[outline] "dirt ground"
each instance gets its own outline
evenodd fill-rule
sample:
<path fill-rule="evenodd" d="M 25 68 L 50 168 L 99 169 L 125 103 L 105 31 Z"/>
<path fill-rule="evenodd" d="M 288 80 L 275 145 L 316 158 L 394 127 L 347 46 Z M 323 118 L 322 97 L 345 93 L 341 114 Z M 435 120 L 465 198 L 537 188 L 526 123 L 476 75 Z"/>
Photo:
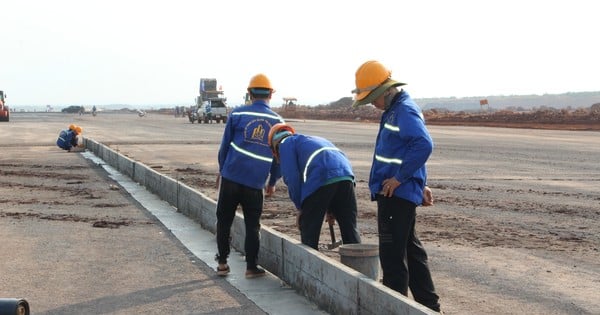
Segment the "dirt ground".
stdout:
<path fill-rule="evenodd" d="M 600 303 L 597 299 L 600 283 L 600 133 L 592 131 L 569 131 L 447 126 L 429 126 L 436 147 L 428 163 L 429 183 L 434 192 L 435 206 L 418 209 L 417 231 L 429 254 L 434 281 L 446 314 L 600 314 Z M 37 124 L 37 129 L 21 129 L 38 136 L 35 145 L 51 147 L 59 130 L 72 122 L 84 126 L 84 135 L 109 145 L 124 154 L 203 192 L 213 199 L 217 197 L 215 182 L 217 171 L 216 157 L 223 128 L 222 124 L 191 124 L 184 118 L 153 114 L 143 117 L 132 114 L 100 113 L 97 117 L 39 113 L 15 115 L 10 124 Z M 291 120 L 298 132 L 323 136 L 333 141 L 350 157 L 357 179 L 357 198 L 359 202 L 359 228 L 364 242 L 377 243 L 376 205 L 369 200 L 367 183 L 377 125 L 370 123 Z M 262 224 L 297 238 L 294 207 L 288 198 L 285 185 L 280 181 L 275 197 L 266 199 Z M 330 235 L 324 225 L 320 251 L 335 258 L 338 252 L 325 249 Z"/>
<path fill-rule="evenodd" d="M 185 248 L 161 223 L 147 212 L 98 165 L 76 154 L 63 152 L 52 146 L 32 143 L 33 138 L 17 136 L 16 128 L 35 129 L 35 123 L 21 123 L 17 117 L 14 123 L 0 125 L 3 137 L 0 143 L 0 298 L 25 298 L 29 303 L 33 315 L 88 314 L 267 314 L 252 301 L 246 298 L 236 287 L 215 275 L 213 266 L 208 266 Z"/>

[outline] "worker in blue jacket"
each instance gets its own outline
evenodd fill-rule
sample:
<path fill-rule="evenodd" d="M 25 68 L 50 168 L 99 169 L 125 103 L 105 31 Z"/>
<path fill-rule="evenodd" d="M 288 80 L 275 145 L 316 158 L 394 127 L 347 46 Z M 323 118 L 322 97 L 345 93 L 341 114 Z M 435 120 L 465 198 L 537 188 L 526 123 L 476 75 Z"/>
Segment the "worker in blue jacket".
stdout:
<path fill-rule="evenodd" d="M 78 137 L 82 132 L 82 127 L 72 124 L 71 124 L 67 130 L 61 130 L 58 138 L 56 142 L 57 146 L 65 150 L 70 152 L 74 147 L 78 147 Z"/>
<path fill-rule="evenodd" d="M 427 186 L 427 173 L 425 165 L 433 149 L 433 142 L 425 125 L 424 117 L 420 109 L 405 90 L 397 88 L 405 84 L 391 79 L 391 71 L 377 61 L 372 60 L 364 63 L 357 69 L 355 77 L 356 87 L 352 92 L 356 94 L 353 106 L 370 104 L 383 111 L 376 141 L 369 182 L 372 201 L 377 201 L 378 215 L 379 253 L 383 274 L 383 284 L 407 296 L 409 287 L 416 301 L 436 311 L 440 311 L 439 297 L 436 293 L 429 268 L 427 254 L 417 235 L 415 227 L 417 205 L 431 205 L 433 201 L 431 191 Z"/>
<path fill-rule="evenodd" d="M 279 166 L 273 159 L 272 153 L 268 145 L 268 135 L 272 126 L 285 120 L 269 108 L 269 102 L 274 91 L 268 78 L 263 74 L 258 74 L 251 79 L 247 90 L 252 100 L 252 104 L 235 108 L 230 114 L 227 120 L 218 154 L 219 172 L 217 183 L 219 190 L 216 213 L 217 217 L 217 242 L 218 252 L 215 258 L 218 262 L 217 275 L 226 276 L 230 271 L 227 261 L 230 251 L 230 231 L 238 205 L 242 207 L 245 225 L 246 278 L 250 278 L 265 275 L 265 270 L 257 266 L 259 243 L 260 218 L 263 208 L 264 188 L 267 195 L 274 194 L 276 181 L 281 177 Z"/>
<path fill-rule="evenodd" d="M 290 198 L 298 210 L 298 224 L 300 231 L 302 243 L 317 250 L 322 225 L 327 213 L 327 220 L 331 225 L 334 219 L 339 223 L 343 244 L 357 243 L 361 241 L 357 226 L 357 206 L 354 187 L 354 176 L 351 165 L 345 154 L 333 144 L 324 138 L 299 134 L 288 124 L 281 123 L 272 127 L 269 136 L 269 145 L 273 151 L 273 155 L 280 164 L 282 177 L 287 186 Z"/>

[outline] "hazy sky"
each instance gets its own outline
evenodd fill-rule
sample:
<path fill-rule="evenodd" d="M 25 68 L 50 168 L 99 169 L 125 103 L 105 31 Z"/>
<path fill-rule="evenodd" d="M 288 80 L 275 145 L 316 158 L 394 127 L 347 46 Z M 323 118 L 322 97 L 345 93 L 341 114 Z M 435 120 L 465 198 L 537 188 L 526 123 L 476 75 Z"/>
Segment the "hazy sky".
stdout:
<path fill-rule="evenodd" d="M 279 106 L 284 96 L 296 96 L 301 104 L 325 104 L 353 94 L 355 70 L 366 60 L 377 59 L 392 69 L 392 78 L 409 84 L 405 88 L 415 98 L 561 93 L 600 90 L 600 50 L 596 1 L 468 0 L 395 1 L 313 0 L 292 1 L 240 0 L 99 1 L 35 0 L 3 0 L 0 4 L 0 90 L 6 91 L 8 104 L 18 105 L 121 104 L 193 104 L 201 77 L 217 78 L 231 106 L 241 103 L 250 77 L 261 72 L 269 76 L 276 90 L 272 105 Z"/>

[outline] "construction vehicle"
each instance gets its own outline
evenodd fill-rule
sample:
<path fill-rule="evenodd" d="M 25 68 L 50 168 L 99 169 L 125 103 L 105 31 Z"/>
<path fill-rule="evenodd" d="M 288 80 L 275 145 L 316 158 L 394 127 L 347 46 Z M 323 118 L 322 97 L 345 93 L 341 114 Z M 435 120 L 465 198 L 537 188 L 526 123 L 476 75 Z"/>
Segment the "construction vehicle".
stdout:
<path fill-rule="evenodd" d="M 200 85 L 199 94 L 195 100 L 195 105 L 191 108 L 191 112 L 188 116 L 192 123 L 196 120 L 200 123 L 202 122 L 207 123 L 211 123 L 214 121 L 218 123 L 227 121 L 228 109 L 226 103 L 226 99 L 224 96 L 224 92 L 221 88 L 217 89 L 217 80 L 213 78 L 200 78 Z M 192 111 L 197 111 L 195 116 Z"/>
<path fill-rule="evenodd" d="M 10 112 L 8 106 L 5 105 L 6 94 L 2 91 L 0 91 L 0 121 L 4 121 L 8 122 L 10 117 Z"/>
<path fill-rule="evenodd" d="M 284 103 L 282 107 L 283 107 L 283 110 L 288 111 L 295 111 L 297 102 L 297 98 L 293 97 L 283 97 Z"/>

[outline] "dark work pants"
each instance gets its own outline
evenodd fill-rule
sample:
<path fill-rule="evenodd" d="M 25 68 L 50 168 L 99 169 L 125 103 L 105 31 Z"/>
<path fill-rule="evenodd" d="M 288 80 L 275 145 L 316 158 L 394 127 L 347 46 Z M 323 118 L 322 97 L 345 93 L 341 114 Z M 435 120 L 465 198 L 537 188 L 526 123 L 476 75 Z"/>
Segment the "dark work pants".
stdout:
<path fill-rule="evenodd" d="M 416 211 L 416 205 L 404 199 L 393 197 L 389 198 L 382 195 L 377 195 L 378 215 L 379 252 L 383 275 L 383 284 L 388 287 L 406 296 L 409 288 L 416 301 L 436 311 L 440 310 L 439 298 L 435 290 L 428 264 L 428 258 L 426 252 L 417 236 L 415 229 Z"/>
<path fill-rule="evenodd" d="M 302 214 L 299 222 L 301 234 L 301 242 L 315 249 L 318 249 L 319 238 L 324 220 L 327 211 L 331 212 L 335 217 L 339 225 L 343 244 L 360 243 L 361 239 L 357 227 L 357 207 L 353 181 L 345 180 L 320 187 L 319 189 L 305 199 L 302 205 Z"/>
<path fill-rule="evenodd" d="M 254 189 L 222 178 L 221 181 L 216 213 L 217 217 L 217 237 L 218 257 L 219 263 L 226 263 L 230 252 L 230 231 L 238 205 L 241 205 L 244 217 L 245 227 L 245 248 L 247 268 L 251 269 L 255 267 L 258 256 L 259 246 L 260 217 L 263 209 L 263 193 L 262 189 Z"/>

